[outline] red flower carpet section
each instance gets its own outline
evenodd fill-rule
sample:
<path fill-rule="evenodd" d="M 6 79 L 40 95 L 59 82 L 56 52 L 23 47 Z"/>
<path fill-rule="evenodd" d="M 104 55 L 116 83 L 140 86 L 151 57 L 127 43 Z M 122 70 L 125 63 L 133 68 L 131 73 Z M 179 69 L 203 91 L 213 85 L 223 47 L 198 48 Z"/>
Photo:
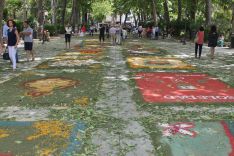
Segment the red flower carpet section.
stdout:
<path fill-rule="evenodd" d="M 192 103 L 217 103 L 234 102 L 234 89 L 217 79 L 209 76 L 205 74 L 193 73 L 138 73 L 135 79 L 138 86 L 145 101 L 151 103 L 169 103 L 173 102 Z"/>

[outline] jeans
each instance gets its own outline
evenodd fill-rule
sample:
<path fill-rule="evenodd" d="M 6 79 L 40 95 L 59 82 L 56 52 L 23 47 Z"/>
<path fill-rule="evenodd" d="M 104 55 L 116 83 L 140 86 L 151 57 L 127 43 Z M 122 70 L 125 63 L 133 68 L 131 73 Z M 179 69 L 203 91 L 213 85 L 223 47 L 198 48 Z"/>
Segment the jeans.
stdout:
<path fill-rule="evenodd" d="M 9 56 L 13 65 L 13 69 L 16 69 L 16 50 L 15 46 L 8 46 L 9 54 Z"/>
<path fill-rule="evenodd" d="M 201 57 L 202 49 L 203 44 L 199 44 L 195 43 L 195 56 L 197 59 L 197 53 L 199 47 L 199 59 Z"/>

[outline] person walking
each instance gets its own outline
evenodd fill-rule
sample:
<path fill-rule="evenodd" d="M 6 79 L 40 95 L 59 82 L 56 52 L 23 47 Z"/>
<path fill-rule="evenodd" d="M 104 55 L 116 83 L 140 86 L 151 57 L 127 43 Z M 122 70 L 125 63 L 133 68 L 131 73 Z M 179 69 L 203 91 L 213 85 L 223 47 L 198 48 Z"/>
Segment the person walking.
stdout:
<path fill-rule="evenodd" d="M 202 25 L 199 29 L 199 30 L 196 35 L 195 40 L 195 58 L 197 58 L 197 57 L 198 47 L 199 49 L 199 56 L 198 57 L 200 60 L 202 52 L 202 48 L 204 41 L 204 29 Z"/>
<path fill-rule="evenodd" d="M 109 30 L 110 28 L 108 24 L 106 27 L 106 34 L 108 40 L 109 38 Z"/>
<path fill-rule="evenodd" d="M 109 31 L 109 33 L 111 37 L 111 41 L 112 45 L 116 45 L 116 28 L 113 26 L 112 26 Z"/>
<path fill-rule="evenodd" d="M 8 27 L 6 22 L 3 26 L 3 30 L 2 33 L 3 37 L 2 35 L 3 41 L 5 44 L 7 41 L 7 35 L 9 27 Z"/>
<path fill-rule="evenodd" d="M 7 35 L 7 44 L 9 52 L 9 56 L 11 60 L 13 68 L 13 71 L 17 70 L 16 69 L 16 51 L 19 41 L 20 37 L 19 39 L 19 34 L 16 28 L 15 29 L 15 24 L 14 20 L 11 19 L 7 21 L 7 26 L 9 27 Z"/>
<path fill-rule="evenodd" d="M 121 32 L 122 30 L 120 26 L 119 25 L 116 29 L 116 42 L 119 46 L 121 43 Z"/>
<path fill-rule="evenodd" d="M 65 38 L 66 50 L 69 46 L 69 50 L 70 48 L 71 36 L 72 32 L 72 28 L 69 23 L 65 28 Z"/>
<path fill-rule="evenodd" d="M 210 31 L 208 37 L 208 47 L 210 47 L 210 55 L 211 59 L 214 59 L 215 48 L 217 45 L 218 35 L 217 31 L 217 27 L 214 25 L 212 25 L 210 29 Z"/>
<path fill-rule="evenodd" d="M 90 36 L 93 36 L 94 34 L 94 29 L 95 29 L 94 25 L 91 25 L 90 28 Z"/>
<path fill-rule="evenodd" d="M 3 26 L 3 34 L 2 32 L 3 36 L 2 35 L 3 39 L 3 44 L 7 44 L 8 36 L 8 31 L 9 27 L 7 25 L 7 21 Z M 16 62 L 19 63 L 19 58 L 17 48 L 16 51 Z M 6 50 L 8 50 L 8 47 L 6 47 Z M 16 27 L 15 28 L 16 30 Z"/>
<path fill-rule="evenodd" d="M 105 40 L 105 29 L 104 25 L 100 25 L 100 28 L 99 33 L 100 31 L 99 38 L 100 43 L 102 46 Z"/>
<path fill-rule="evenodd" d="M 138 34 L 139 38 L 142 38 L 143 27 L 140 25 L 138 28 Z"/>
<path fill-rule="evenodd" d="M 24 21 L 23 26 L 24 24 L 24 28 L 23 32 L 21 32 L 22 37 L 23 35 L 24 41 L 24 48 L 26 52 L 27 56 L 27 61 L 29 62 L 31 56 L 31 60 L 34 61 L 35 59 L 35 55 L 33 49 L 33 29 L 30 27 L 29 22 L 30 21 Z"/>
<path fill-rule="evenodd" d="M 81 28 L 81 35 L 79 36 L 84 37 L 86 32 L 86 28 L 84 24 L 83 24 Z"/>
<path fill-rule="evenodd" d="M 155 39 L 158 40 L 159 36 L 159 27 L 157 25 L 155 28 Z"/>

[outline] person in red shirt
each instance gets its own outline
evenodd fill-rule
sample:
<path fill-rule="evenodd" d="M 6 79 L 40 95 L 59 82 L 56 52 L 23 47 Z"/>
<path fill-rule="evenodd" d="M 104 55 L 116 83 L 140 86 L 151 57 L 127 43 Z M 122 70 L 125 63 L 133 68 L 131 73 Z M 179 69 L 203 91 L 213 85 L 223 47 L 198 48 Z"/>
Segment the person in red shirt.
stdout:
<path fill-rule="evenodd" d="M 80 30 L 80 36 L 83 37 L 84 37 L 86 32 L 86 28 L 85 25 L 82 25 L 81 29 Z"/>
<path fill-rule="evenodd" d="M 84 34 L 86 32 L 86 28 L 84 24 L 81 29 L 81 30 Z"/>
<path fill-rule="evenodd" d="M 198 57 L 200 60 L 202 52 L 202 48 L 204 41 L 204 29 L 202 25 L 196 35 L 195 42 L 195 58 L 197 58 L 197 52 L 199 47 L 199 55 Z"/>

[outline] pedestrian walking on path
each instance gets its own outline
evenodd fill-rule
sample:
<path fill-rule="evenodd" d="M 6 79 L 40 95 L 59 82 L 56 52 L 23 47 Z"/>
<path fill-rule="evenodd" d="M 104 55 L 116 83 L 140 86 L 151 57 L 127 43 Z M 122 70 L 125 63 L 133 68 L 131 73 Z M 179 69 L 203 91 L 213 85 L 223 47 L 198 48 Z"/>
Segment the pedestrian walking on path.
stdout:
<path fill-rule="evenodd" d="M 9 27 L 7 35 L 8 41 L 7 39 L 7 44 L 9 51 L 9 56 L 11 60 L 13 68 L 13 71 L 17 70 L 16 69 L 16 52 L 19 41 L 20 37 L 19 39 L 19 34 L 15 26 L 15 24 L 14 19 L 13 21 L 12 19 L 7 21 L 7 26 Z"/>
<path fill-rule="evenodd" d="M 65 28 L 65 38 L 66 50 L 69 46 L 69 50 L 70 48 L 71 36 L 72 32 L 72 28 L 69 23 Z M 68 47 L 67 45 L 68 43 Z"/>
<path fill-rule="evenodd" d="M 112 26 L 109 31 L 111 37 L 111 41 L 112 45 L 116 45 L 116 28 L 113 26 Z"/>
<path fill-rule="evenodd" d="M 138 37 L 141 38 L 142 38 L 143 27 L 140 25 L 138 28 Z"/>
<path fill-rule="evenodd" d="M 81 28 L 81 31 L 80 36 L 83 37 L 84 37 L 86 32 L 86 28 L 84 24 L 83 24 Z"/>
<path fill-rule="evenodd" d="M 121 43 L 121 32 L 122 30 L 120 26 L 119 25 L 116 29 L 116 42 L 119 46 Z"/>
<path fill-rule="evenodd" d="M 92 25 L 90 27 L 90 36 L 93 36 L 94 35 L 94 31 L 95 27 L 96 26 Z"/>
<path fill-rule="evenodd" d="M 109 30 L 110 28 L 108 24 L 105 29 L 106 31 L 106 35 L 109 40 Z"/>
<path fill-rule="evenodd" d="M 198 57 L 200 60 L 202 52 L 202 48 L 204 41 L 204 29 L 202 25 L 199 29 L 199 30 L 196 35 L 195 40 L 195 58 L 197 58 L 197 57 L 198 47 L 199 49 L 199 56 Z"/>
<path fill-rule="evenodd" d="M 100 44 L 102 45 L 104 43 L 105 39 L 105 29 L 104 25 L 99 26 L 101 27 L 99 31 L 100 31 L 99 38 Z"/>
<path fill-rule="evenodd" d="M 19 33 L 23 36 L 24 42 L 24 48 L 26 52 L 27 56 L 27 61 L 29 62 L 31 56 L 31 60 L 34 61 L 35 59 L 35 55 L 33 49 L 33 30 L 29 25 L 29 21 L 24 21 L 23 26 L 24 24 L 24 28 L 23 32 Z"/>
<path fill-rule="evenodd" d="M 6 21 L 3 27 L 3 37 L 2 35 L 3 40 L 3 44 L 7 44 L 8 36 L 8 32 L 9 26 L 8 28 L 7 23 Z M 16 62 L 19 63 L 19 58 L 18 53 L 16 48 Z M 8 47 L 6 47 L 6 51 L 8 51 Z M 16 30 L 16 27 L 15 28 Z"/>
<path fill-rule="evenodd" d="M 211 59 L 214 59 L 215 48 L 217 45 L 218 36 L 217 29 L 215 25 L 212 25 L 208 36 L 208 47 L 210 47 L 210 51 Z"/>

